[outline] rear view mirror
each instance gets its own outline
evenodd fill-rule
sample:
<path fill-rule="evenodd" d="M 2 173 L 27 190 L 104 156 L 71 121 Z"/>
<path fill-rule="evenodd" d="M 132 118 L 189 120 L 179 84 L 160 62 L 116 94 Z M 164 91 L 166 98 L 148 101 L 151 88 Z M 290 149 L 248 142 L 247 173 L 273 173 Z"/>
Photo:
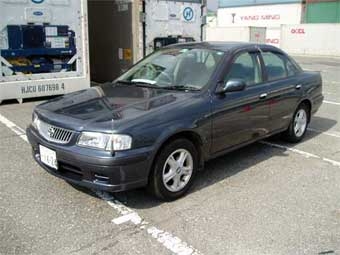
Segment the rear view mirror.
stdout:
<path fill-rule="evenodd" d="M 217 94 L 222 94 L 226 93 L 231 92 L 243 91 L 246 87 L 246 84 L 244 80 L 238 79 L 232 79 L 223 84 L 223 82 L 218 84 L 216 91 Z"/>

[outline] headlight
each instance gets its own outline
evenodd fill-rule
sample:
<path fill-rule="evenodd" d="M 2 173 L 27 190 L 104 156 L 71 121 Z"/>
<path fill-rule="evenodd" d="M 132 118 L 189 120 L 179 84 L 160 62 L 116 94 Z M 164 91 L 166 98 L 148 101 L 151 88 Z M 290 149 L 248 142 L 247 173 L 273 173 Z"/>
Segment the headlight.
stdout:
<path fill-rule="evenodd" d="M 93 148 L 110 151 L 112 150 L 114 151 L 118 151 L 131 149 L 132 139 L 130 136 L 126 135 L 112 134 L 108 134 L 93 132 L 82 132 L 77 144 L 80 146 L 88 147 Z"/>
<path fill-rule="evenodd" d="M 131 149 L 132 142 L 132 138 L 130 136 L 126 135 L 120 135 L 116 134 L 118 135 L 111 135 L 110 148 L 110 150 L 118 151 L 122 150 L 126 150 Z"/>
<path fill-rule="evenodd" d="M 40 121 L 36 113 L 33 113 L 32 118 L 32 126 L 36 129 L 40 128 L 39 127 Z"/>

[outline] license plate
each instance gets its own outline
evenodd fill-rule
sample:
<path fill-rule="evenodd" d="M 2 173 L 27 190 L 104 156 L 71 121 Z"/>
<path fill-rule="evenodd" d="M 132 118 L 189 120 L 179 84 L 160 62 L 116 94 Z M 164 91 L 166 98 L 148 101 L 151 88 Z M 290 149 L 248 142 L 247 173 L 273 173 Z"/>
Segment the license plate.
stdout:
<path fill-rule="evenodd" d="M 58 169 L 57 159 L 56 154 L 56 152 L 50 149 L 45 147 L 46 146 L 39 145 L 40 155 L 41 162 L 52 168 L 57 169 Z"/>

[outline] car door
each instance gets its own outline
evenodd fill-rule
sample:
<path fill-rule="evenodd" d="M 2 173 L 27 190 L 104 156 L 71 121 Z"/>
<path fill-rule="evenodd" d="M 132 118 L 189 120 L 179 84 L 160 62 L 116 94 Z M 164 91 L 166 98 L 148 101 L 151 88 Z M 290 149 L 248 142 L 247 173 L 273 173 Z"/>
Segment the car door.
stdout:
<path fill-rule="evenodd" d="M 263 74 L 261 69 L 259 52 L 253 49 L 248 51 L 243 51 L 236 54 L 226 69 L 226 71 L 221 78 L 223 83 L 233 79 L 241 79 L 245 81 L 247 85 L 245 90 L 236 92 L 229 92 L 222 95 L 213 94 L 212 99 L 212 149 L 212 154 L 218 153 L 244 143 L 246 143 L 263 136 L 268 133 L 269 117 L 269 106 L 266 98 L 267 94 L 267 86 L 263 81 Z"/>
<path fill-rule="evenodd" d="M 263 60 L 265 75 L 265 79 L 268 86 L 268 97 L 270 108 L 270 128 L 271 132 L 281 130 L 287 128 L 296 109 L 298 103 L 302 95 L 302 91 L 301 89 L 302 85 L 299 76 L 299 69 L 287 56 L 279 52 L 269 50 L 260 52 Z"/>

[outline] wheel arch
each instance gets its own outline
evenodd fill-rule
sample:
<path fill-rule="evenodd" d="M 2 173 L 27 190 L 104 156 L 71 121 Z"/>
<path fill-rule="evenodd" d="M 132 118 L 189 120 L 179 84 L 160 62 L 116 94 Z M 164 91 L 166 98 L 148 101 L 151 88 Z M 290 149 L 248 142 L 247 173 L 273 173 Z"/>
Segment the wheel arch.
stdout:
<path fill-rule="evenodd" d="M 199 159 L 199 169 L 203 169 L 205 160 L 205 154 L 203 149 L 203 145 L 204 143 L 202 138 L 201 135 L 196 132 L 192 130 L 182 130 L 169 135 L 165 137 L 159 142 L 151 161 L 151 163 L 149 169 L 150 169 L 148 178 L 150 178 L 151 174 L 152 174 L 157 157 L 164 147 L 173 141 L 177 139 L 183 138 L 188 140 L 194 144 L 197 150 Z"/>
<path fill-rule="evenodd" d="M 303 104 L 307 106 L 309 111 L 308 114 L 308 124 L 311 120 L 312 106 L 312 104 L 311 99 L 310 101 L 307 97 L 306 99 L 303 99 L 299 104 L 297 107 L 297 108 L 301 105 Z"/>

